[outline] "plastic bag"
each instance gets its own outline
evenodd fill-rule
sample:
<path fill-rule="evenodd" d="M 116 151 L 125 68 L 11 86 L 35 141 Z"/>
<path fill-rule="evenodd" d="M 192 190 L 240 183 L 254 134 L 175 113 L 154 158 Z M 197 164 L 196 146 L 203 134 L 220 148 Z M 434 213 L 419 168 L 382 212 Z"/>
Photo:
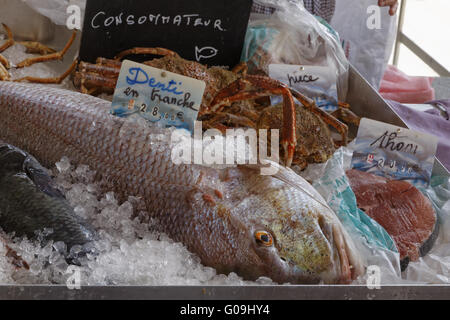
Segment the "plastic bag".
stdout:
<path fill-rule="evenodd" d="M 403 278 L 411 282 L 434 284 L 450 284 L 450 177 L 436 176 L 432 178 L 431 187 L 426 189 L 420 189 L 431 201 L 436 212 L 437 212 L 440 224 L 439 234 L 432 248 L 428 254 L 416 261 L 409 263 L 408 267 L 403 273 Z"/>
<path fill-rule="evenodd" d="M 417 76 L 409 76 L 393 65 L 388 65 L 381 81 L 379 90 L 380 94 L 384 99 L 393 100 L 400 103 L 421 104 L 435 99 L 435 89 L 432 87 L 433 77 Z"/>
<path fill-rule="evenodd" d="M 368 82 L 378 90 L 392 50 L 396 34 L 396 20 L 387 13 L 388 8 L 378 8 L 378 0 L 346 0 L 336 2 L 336 6 L 335 13 L 331 21 L 331 25 L 340 35 L 345 52 L 350 62 L 361 74 Z M 376 25 L 376 21 L 372 19 L 379 19 L 379 25 Z"/>
<path fill-rule="evenodd" d="M 58 25 L 65 25 L 68 16 L 66 11 L 68 6 L 72 5 L 76 5 L 80 7 L 81 11 L 81 17 L 84 18 L 84 11 L 86 3 L 86 0 L 22 0 L 22 1 L 41 14 L 48 18 L 54 23 Z"/>
<path fill-rule="evenodd" d="M 338 99 L 345 102 L 348 86 L 348 75 L 349 63 L 341 46 L 338 35 L 329 27 L 322 23 L 312 15 L 300 3 L 278 0 L 258 0 L 254 2 L 262 5 L 277 8 L 273 15 L 252 14 L 250 19 L 241 60 L 248 63 L 250 73 L 268 75 L 268 68 L 270 64 L 288 64 L 295 65 L 328 66 L 337 76 Z"/>

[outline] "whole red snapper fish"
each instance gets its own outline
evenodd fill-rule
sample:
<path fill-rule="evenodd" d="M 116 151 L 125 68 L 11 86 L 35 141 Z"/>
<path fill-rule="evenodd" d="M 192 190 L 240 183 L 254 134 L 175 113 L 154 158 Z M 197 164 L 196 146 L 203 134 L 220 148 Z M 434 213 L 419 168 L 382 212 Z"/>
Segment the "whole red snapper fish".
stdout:
<path fill-rule="evenodd" d="M 259 175 L 259 170 L 249 166 L 241 166 L 223 169 L 215 169 L 199 165 L 174 164 L 171 159 L 170 130 L 146 126 L 134 126 L 126 120 L 110 115 L 110 103 L 104 100 L 75 92 L 42 86 L 0 81 L 0 139 L 21 148 L 34 156 L 45 166 L 51 167 L 65 155 L 76 164 L 85 164 L 96 170 L 98 178 L 102 180 L 105 191 L 113 190 L 123 199 L 129 196 L 137 196 L 144 200 L 149 215 L 158 221 L 160 229 L 176 241 L 182 242 L 189 250 L 199 256 L 204 265 L 213 267 L 220 273 L 235 272 L 245 279 L 254 280 L 262 276 L 268 277 L 279 283 L 348 283 L 364 272 L 364 267 L 352 241 L 333 212 L 315 189 L 291 170 L 280 166 L 274 176 Z"/>

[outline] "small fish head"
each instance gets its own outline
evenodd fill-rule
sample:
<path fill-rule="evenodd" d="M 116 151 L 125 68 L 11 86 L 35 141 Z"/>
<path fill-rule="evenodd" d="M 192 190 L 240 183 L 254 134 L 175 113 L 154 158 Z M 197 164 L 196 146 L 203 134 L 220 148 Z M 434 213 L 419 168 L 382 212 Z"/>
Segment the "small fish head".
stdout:
<path fill-rule="evenodd" d="M 23 171 L 23 164 L 27 157 L 25 153 L 7 144 L 0 144 L 0 176 L 6 173 L 14 173 Z"/>

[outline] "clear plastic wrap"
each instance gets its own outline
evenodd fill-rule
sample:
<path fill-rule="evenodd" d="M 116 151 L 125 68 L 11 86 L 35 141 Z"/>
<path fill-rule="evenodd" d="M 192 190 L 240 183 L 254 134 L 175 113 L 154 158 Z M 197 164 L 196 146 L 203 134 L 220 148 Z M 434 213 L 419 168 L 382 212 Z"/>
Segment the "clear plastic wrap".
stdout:
<path fill-rule="evenodd" d="M 277 0 L 257 0 L 256 3 L 278 9 L 271 15 L 252 14 L 249 24 L 241 60 L 248 63 L 250 73 L 268 74 L 268 64 L 283 64 L 325 66 L 336 72 L 337 80 L 338 97 L 341 102 L 345 100 L 348 87 L 348 75 L 349 63 L 341 46 L 337 33 L 322 20 L 321 22 L 307 11 L 301 3 Z"/>
<path fill-rule="evenodd" d="M 409 281 L 417 283 L 438 284 L 450 284 L 450 177 L 435 176 L 432 179 L 431 187 L 423 190 L 421 190 L 431 201 L 439 219 L 440 227 L 438 236 L 433 246 L 428 254 L 414 262 L 410 262 L 408 267 L 403 273 L 403 278 Z"/>
<path fill-rule="evenodd" d="M 66 11 L 69 5 L 76 5 L 80 8 L 82 12 L 81 17 L 85 16 L 83 12 L 86 4 L 86 0 L 22 0 L 22 1 L 41 14 L 48 18 L 54 23 L 58 25 L 66 25 L 67 15 Z"/>
<path fill-rule="evenodd" d="M 338 31 L 340 36 L 349 60 L 352 64 L 372 86 L 378 89 L 392 51 L 396 35 L 396 17 L 391 17 L 387 12 L 389 8 L 378 8 L 378 0 L 347 0 L 345 1 L 337 1 L 335 13 L 331 21 L 331 25 Z"/>

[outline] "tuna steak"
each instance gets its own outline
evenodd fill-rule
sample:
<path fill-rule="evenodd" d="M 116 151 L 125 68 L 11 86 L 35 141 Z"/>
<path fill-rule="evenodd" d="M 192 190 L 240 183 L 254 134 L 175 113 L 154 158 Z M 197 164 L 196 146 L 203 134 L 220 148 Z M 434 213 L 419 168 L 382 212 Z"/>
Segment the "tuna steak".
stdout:
<path fill-rule="evenodd" d="M 389 180 L 385 178 L 357 170 L 353 169 L 346 172 L 353 190 L 356 196 L 358 206 L 368 215 L 385 228 L 388 233 L 394 239 L 400 254 L 401 264 L 403 271 L 407 266 L 410 261 L 415 261 L 420 257 L 428 253 L 434 243 L 438 233 L 438 220 L 435 212 L 429 199 L 411 184 L 405 181 L 401 181 Z"/>

